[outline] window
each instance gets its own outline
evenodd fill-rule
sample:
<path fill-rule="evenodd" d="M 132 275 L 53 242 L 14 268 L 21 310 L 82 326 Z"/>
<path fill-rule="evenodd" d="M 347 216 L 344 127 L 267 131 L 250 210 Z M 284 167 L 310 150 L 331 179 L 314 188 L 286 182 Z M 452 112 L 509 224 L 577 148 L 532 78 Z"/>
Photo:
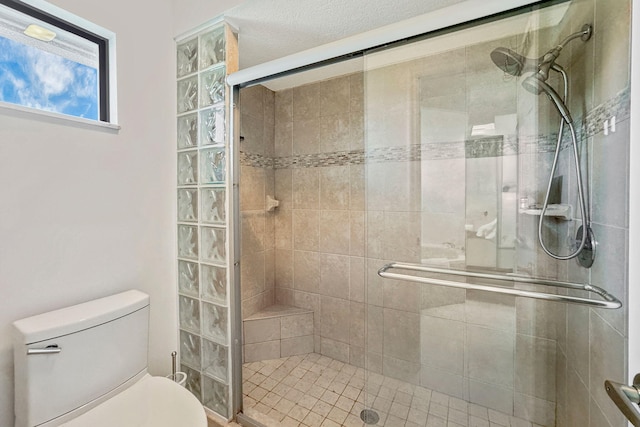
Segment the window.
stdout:
<path fill-rule="evenodd" d="M 110 52 L 115 42 L 115 36 L 109 32 L 40 0 L 0 0 L 0 101 L 29 108 L 105 122 L 115 121 L 115 107 L 110 105 L 110 91 L 115 79 L 110 74 Z"/>

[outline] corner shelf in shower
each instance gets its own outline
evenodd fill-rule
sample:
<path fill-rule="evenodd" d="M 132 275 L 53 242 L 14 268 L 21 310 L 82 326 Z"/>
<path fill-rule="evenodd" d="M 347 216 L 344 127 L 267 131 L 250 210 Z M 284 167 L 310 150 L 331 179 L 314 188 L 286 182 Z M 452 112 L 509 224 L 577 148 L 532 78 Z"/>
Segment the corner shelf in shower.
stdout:
<path fill-rule="evenodd" d="M 572 206 L 567 204 L 549 204 L 545 211 L 544 216 L 553 217 L 563 220 L 568 221 L 572 221 Z M 520 213 L 523 214 L 536 216 L 540 216 L 542 212 L 542 208 L 531 208 L 526 209 L 520 209 Z"/>

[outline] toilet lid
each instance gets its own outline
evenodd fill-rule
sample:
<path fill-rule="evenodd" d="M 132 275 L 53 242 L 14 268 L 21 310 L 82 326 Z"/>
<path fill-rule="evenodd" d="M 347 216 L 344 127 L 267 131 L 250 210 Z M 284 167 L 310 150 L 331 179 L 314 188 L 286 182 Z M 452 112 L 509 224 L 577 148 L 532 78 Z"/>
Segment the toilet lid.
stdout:
<path fill-rule="evenodd" d="M 68 427 L 115 427 L 179 427 L 183 426 L 198 427 L 207 427 L 206 415 L 201 404 L 189 391 L 166 378 L 147 375 L 127 389 L 87 412 L 61 426 Z"/>

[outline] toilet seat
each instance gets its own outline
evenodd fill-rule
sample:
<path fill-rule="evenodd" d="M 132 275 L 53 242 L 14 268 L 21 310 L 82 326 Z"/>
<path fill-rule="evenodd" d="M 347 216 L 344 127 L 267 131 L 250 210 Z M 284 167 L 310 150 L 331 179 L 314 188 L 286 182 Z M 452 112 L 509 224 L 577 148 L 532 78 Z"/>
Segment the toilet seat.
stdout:
<path fill-rule="evenodd" d="M 61 425 L 65 427 L 167 427 L 207 427 L 206 415 L 200 402 L 188 391 L 174 382 L 164 377 L 155 377 L 147 374 L 130 387 L 87 412 Z"/>

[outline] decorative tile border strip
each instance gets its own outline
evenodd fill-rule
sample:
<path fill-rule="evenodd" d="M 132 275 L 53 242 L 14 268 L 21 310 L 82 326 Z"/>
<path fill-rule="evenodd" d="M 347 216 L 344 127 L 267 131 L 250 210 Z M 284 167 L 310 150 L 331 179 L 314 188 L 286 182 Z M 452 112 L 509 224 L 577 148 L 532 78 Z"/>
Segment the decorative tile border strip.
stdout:
<path fill-rule="evenodd" d="M 366 151 L 360 150 L 339 151 L 326 153 L 319 153 L 272 158 L 257 154 L 241 153 L 240 160 L 242 165 L 269 169 L 306 168 L 355 165 L 367 163 L 400 162 L 442 159 L 495 157 L 531 153 L 541 153 L 552 152 L 556 149 L 557 132 L 544 135 L 510 137 L 498 136 L 476 137 L 463 141 L 441 142 L 371 148 Z M 615 115 L 619 123 L 630 118 L 630 90 L 627 88 L 611 99 L 596 107 L 584 117 L 575 121 L 575 128 L 578 140 L 582 141 L 601 132 L 603 121 Z M 571 141 L 568 126 L 564 126 L 563 149 L 569 148 Z"/>
<path fill-rule="evenodd" d="M 275 158 L 275 163 L 274 165 L 276 169 L 291 168 L 304 168 L 319 167 L 340 166 L 352 164 L 364 164 L 364 150 L 352 150 L 350 151 L 343 151 L 302 155 L 286 157 L 281 157 Z"/>
<path fill-rule="evenodd" d="M 261 168 L 271 169 L 275 168 L 274 166 L 276 158 L 268 157 L 258 154 L 246 153 L 241 151 L 239 157 L 241 165 L 246 166 Z"/>

